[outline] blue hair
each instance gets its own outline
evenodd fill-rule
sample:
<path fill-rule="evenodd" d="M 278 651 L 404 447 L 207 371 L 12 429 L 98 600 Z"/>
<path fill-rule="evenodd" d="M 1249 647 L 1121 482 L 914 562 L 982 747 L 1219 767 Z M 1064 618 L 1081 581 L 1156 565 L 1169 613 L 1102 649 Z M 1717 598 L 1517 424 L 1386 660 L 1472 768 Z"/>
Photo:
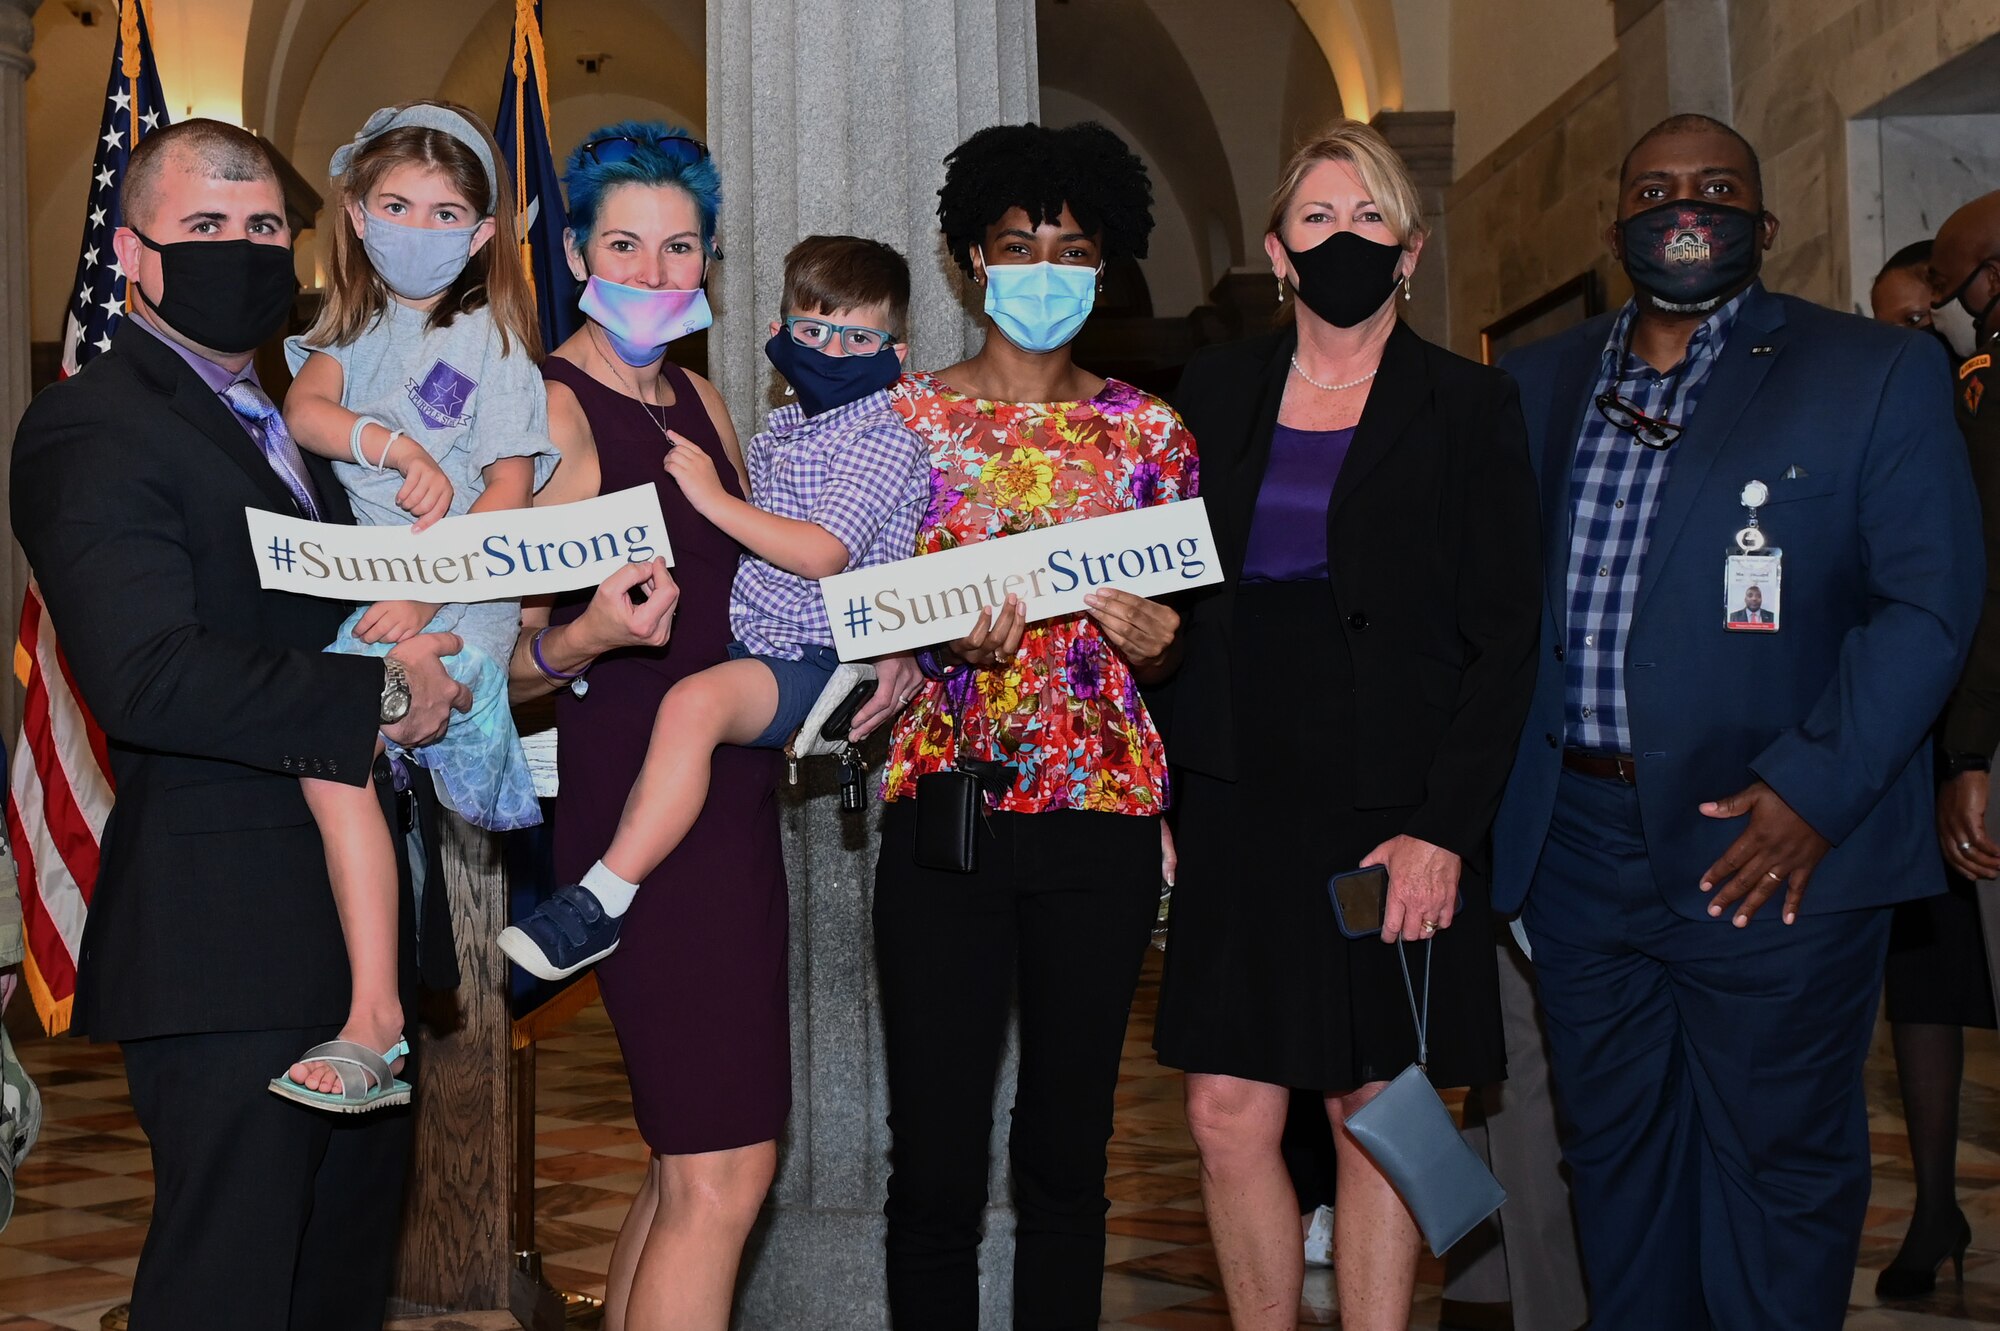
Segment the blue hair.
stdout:
<path fill-rule="evenodd" d="M 621 185 L 674 186 L 686 192 L 696 204 L 704 248 L 712 257 L 715 253 L 714 237 L 721 203 L 720 174 L 712 155 L 686 165 L 675 163 L 651 146 L 656 139 L 676 135 L 693 138 L 689 129 L 659 121 L 624 121 L 602 127 L 585 136 L 584 144 L 607 138 L 628 137 L 643 145 L 631 158 L 605 165 L 590 160 L 581 144 L 567 157 L 563 179 L 570 225 L 580 246 L 587 242 L 594 230 L 602 200 L 613 189 Z"/>

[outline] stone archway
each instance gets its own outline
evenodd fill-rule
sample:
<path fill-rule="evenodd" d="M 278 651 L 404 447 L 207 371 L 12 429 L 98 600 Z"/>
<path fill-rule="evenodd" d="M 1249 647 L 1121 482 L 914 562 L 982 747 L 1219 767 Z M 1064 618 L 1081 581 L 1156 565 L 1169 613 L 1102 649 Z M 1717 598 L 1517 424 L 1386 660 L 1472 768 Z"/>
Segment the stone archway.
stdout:
<path fill-rule="evenodd" d="M 1319 44 L 1341 90 L 1345 115 L 1366 122 L 1383 109 L 1402 109 L 1404 100 L 1403 68 L 1394 0 L 1289 0 Z"/>

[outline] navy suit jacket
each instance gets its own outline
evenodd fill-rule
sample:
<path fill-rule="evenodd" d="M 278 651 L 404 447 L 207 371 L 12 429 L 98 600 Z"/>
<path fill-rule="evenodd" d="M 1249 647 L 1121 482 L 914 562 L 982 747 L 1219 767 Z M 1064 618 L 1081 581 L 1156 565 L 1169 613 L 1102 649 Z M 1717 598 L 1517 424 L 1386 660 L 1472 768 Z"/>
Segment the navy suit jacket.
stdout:
<path fill-rule="evenodd" d="M 1651 871 L 1668 906 L 1691 919 L 1707 919 L 1699 878 L 1747 822 L 1703 817 L 1697 806 L 1763 780 L 1834 846 L 1809 880 L 1803 910 L 1825 912 L 1879 906 L 1943 890 L 1935 843 L 1929 733 L 1957 677 L 1977 623 L 1985 581 L 1979 509 L 1962 440 L 1952 419 L 1949 379 L 1929 347 L 1895 329 L 1758 288 L 1750 293 L 1675 452 L 1644 559 L 1626 655 L 1627 707 Z M 1542 497 L 1545 559 L 1544 611 L 1535 696 L 1495 829 L 1494 907 L 1518 910 L 1536 876 L 1557 792 L 1565 723 L 1565 631 L 1573 453 L 1613 317 L 1605 315 L 1509 356 L 1503 366 L 1518 380 Z M 1783 555 L 1783 627 L 1776 633 L 1729 633 L 1724 627 L 1724 559 L 1746 519 L 1739 492 L 1754 479 L 1771 490 L 1759 520 Z M 1755 916 L 1757 925 L 1780 919 L 1774 907 Z"/>

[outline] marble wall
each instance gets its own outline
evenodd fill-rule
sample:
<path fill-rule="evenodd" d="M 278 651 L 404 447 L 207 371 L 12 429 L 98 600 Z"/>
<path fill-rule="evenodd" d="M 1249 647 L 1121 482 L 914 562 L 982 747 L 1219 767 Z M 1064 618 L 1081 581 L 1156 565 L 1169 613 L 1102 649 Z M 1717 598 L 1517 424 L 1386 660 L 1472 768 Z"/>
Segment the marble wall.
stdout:
<path fill-rule="evenodd" d="M 1843 309 L 1864 299 L 1882 244 L 1903 244 L 1914 221 L 1881 215 L 1882 171 L 1907 177 L 1898 207 L 1917 207 L 1928 218 L 1955 187 L 1948 163 L 1931 170 L 1911 166 L 1918 154 L 1951 154 L 1963 133 L 1930 116 L 1875 128 L 1854 123 L 1877 113 L 1880 104 L 2000 34 L 2000 3 L 1975 0 L 1732 0 L 1727 7 L 1727 39 L 1714 54 L 1729 70 L 1734 123 L 1757 147 L 1763 160 L 1767 204 L 1783 225 L 1765 270 L 1772 287 Z M 1630 292 L 1601 239 L 1615 207 L 1617 165 L 1633 134 L 1668 113 L 1697 108 L 1714 70 L 1697 87 L 1672 67 L 1673 23 L 1710 19 L 1713 6 L 1681 6 L 1670 0 L 1622 0 L 1619 51 L 1583 77 L 1482 161 L 1468 165 L 1447 196 L 1447 218 L 1455 239 L 1451 265 L 1451 346 L 1477 356 L 1480 328 L 1590 267 L 1600 272 L 1612 303 Z M 1959 170 L 1990 188 L 2000 181 L 2000 150 L 1984 147 Z M 1855 135 L 1874 142 L 1873 152 L 1849 154 Z M 1979 126 L 1984 144 L 2000 142 Z"/>
<path fill-rule="evenodd" d="M 1604 61 L 1456 181 L 1446 193 L 1446 218 L 1452 238 L 1449 268 L 1449 347 L 1465 356 L 1480 356 L 1480 329 L 1589 270 L 1595 270 L 1611 300 L 1623 300 L 1629 290 L 1609 258 L 1603 236 L 1612 216 L 1618 163 L 1624 150 L 1616 56 Z"/>
<path fill-rule="evenodd" d="M 1850 308 L 1874 272 L 1853 273 L 1848 156 L 1848 122 L 2000 31 L 2000 6 L 1989 0 L 1929 0 L 1913 7 L 1902 0 L 1741 0 L 1731 6 L 1730 43 L 1737 126 L 1758 146 L 1765 163 L 1767 200 L 1785 225 L 1768 270 L 1773 286 L 1835 307 Z"/>

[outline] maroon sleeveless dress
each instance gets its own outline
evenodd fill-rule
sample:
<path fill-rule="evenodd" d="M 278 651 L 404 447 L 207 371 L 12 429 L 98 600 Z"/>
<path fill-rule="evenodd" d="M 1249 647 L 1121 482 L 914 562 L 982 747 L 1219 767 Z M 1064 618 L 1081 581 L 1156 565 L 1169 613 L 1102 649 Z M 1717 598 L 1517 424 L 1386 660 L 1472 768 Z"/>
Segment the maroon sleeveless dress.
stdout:
<path fill-rule="evenodd" d="M 780 754 L 726 746 L 716 752 L 707 804 L 681 845 L 644 884 L 622 928 L 620 948 L 596 969 L 627 1067 L 638 1129 L 653 1152 L 676 1156 L 739 1147 L 778 1138 L 789 1110 L 788 904 L 776 799 Z M 596 438 L 603 494 L 651 483 L 658 492 L 675 559 L 672 573 L 681 591 L 671 640 L 664 649 L 625 649 L 602 656 L 590 669 L 587 695 L 557 694 L 559 793 L 553 822 L 557 881 L 574 883 L 607 848 L 642 762 L 660 702 L 675 681 L 727 659 L 730 588 L 742 547 L 694 511 L 662 466 L 668 446 L 654 412 L 557 356 L 548 358 L 543 375 L 574 392 Z M 730 494 L 740 493 L 735 471 L 687 374 L 669 362 L 661 369 L 677 400 L 664 413 L 666 426 L 707 451 Z M 564 623 L 579 616 L 589 597 L 579 594 L 557 605 L 551 620 Z"/>

